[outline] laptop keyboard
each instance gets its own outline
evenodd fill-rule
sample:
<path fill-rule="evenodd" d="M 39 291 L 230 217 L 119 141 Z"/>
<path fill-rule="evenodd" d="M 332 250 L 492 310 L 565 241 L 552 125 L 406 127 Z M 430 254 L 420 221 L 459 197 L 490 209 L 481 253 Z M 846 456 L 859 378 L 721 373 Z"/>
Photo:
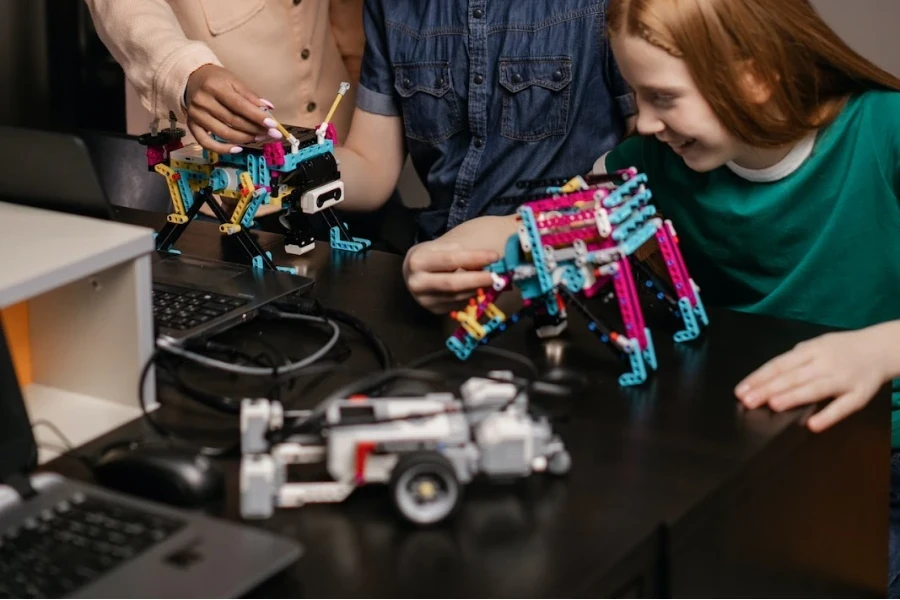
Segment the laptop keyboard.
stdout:
<path fill-rule="evenodd" d="M 241 306 L 248 304 L 248 300 L 242 298 L 223 295 L 167 285 L 163 287 L 154 286 L 153 293 L 153 311 L 155 323 L 159 327 L 165 327 L 178 330 L 184 330 L 192 328 Z"/>
<path fill-rule="evenodd" d="M 166 539 L 185 526 L 185 522 L 76 492 L 71 498 L 27 520 L 20 526 L 0 533 L 0 598 L 20 598 L 61 597 L 88 585 L 116 566 Z"/>

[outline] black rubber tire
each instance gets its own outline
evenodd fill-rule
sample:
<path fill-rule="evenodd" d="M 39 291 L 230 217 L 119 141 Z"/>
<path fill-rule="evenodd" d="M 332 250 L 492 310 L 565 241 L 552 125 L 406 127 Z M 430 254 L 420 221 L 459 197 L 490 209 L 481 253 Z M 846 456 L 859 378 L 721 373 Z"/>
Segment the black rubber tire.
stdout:
<path fill-rule="evenodd" d="M 462 488 L 449 461 L 439 453 L 431 451 L 421 451 L 408 454 L 401 457 L 391 476 L 390 487 L 392 500 L 399 513 L 406 519 L 417 525 L 431 525 L 441 522 L 453 514 L 459 506 L 462 494 Z M 423 505 L 410 495 L 408 487 L 414 478 L 424 476 L 437 483 L 443 497 L 434 504 Z"/>

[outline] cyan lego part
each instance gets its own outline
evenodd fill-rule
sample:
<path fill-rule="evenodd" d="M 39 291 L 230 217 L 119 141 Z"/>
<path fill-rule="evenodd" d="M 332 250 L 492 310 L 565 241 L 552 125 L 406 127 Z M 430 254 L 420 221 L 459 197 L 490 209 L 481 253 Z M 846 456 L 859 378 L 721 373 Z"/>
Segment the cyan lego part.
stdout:
<path fill-rule="evenodd" d="M 602 201 L 602 205 L 606 208 L 612 208 L 624 202 L 626 198 L 631 196 L 634 191 L 638 188 L 641 183 L 646 183 L 647 179 L 645 174 L 641 173 L 622 184 Z"/>
<path fill-rule="evenodd" d="M 213 192 L 219 192 L 225 189 L 228 184 L 228 177 L 224 170 L 218 168 L 214 168 L 209 178 L 210 186 Z"/>
<path fill-rule="evenodd" d="M 695 339 L 699 336 L 700 330 L 696 320 L 696 316 L 691 306 L 690 301 L 687 297 L 683 297 L 678 300 L 679 311 L 685 326 L 684 330 L 679 331 L 674 334 L 673 339 L 677 342 L 683 342 Z"/>
<path fill-rule="evenodd" d="M 709 321 L 708 316 L 706 312 L 705 307 L 700 296 L 699 292 L 695 286 L 694 295 L 696 303 L 694 310 L 695 313 L 699 318 L 701 322 L 704 326 L 709 326 Z"/>
<path fill-rule="evenodd" d="M 180 170 L 175 170 L 180 176 L 177 183 L 180 196 L 185 212 L 189 211 L 193 203 L 193 194 L 189 185 L 189 181 L 184 172 Z"/>
<path fill-rule="evenodd" d="M 266 158 L 262 155 L 257 156 L 257 166 L 255 183 L 260 186 L 270 186 L 270 173 Z"/>
<path fill-rule="evenodd" d="M 630 255 L 634 252 L 655 235 L 659 225 L 656 221 L 651 220 L 643 225 L 639 230 L 634 233 L 620 245 L 623 251 L 626 255 Z"/>
<path fill-rule="evenodd" d="M 257 212 L 260 205 L 269 198 L 269 194 L 264 189 L 258 194 L 254 194 L 254 196 L 249 203 L 240 222 L 243 227 L 249 229 L 253 225 L 256 212 Z"/>
<path fill-rule="evenodd" d="M 652 193 L 648 188 L 644 191 L 634 195 L 631 200 L 623 204 L 619 207 L 609 213 L 610 224 L 617 225 L 626 220 L 631 213 L 642 205 L 646 204 L 652 197 Z"/>
<path fill-rule="evenodd" d="M 473 343 L 473 339 L 467 336 L 465 342 L 454 336 L 450 336 L 446 342 L 447 347 L 461 360 L 464 360 L 468 358 L 477 346 L 477 342 Z"/>
<path fill-rule="evenodd" d="M 541 291 L 545 293 L 550 291 L 553 287 L 552 278 L 547 269 L 546 260 L 542 243 L 536 224 L 532 208 L 527 206 L 524 206 L 519 208 L 519 213 L 529 239 L 532 245 L 532 250 L 533 262 L 537 272 L 537 276 Z"/>
<path fill-rule="evenodd" d="M 257 167 L 258 157 L 252 154 L 248 154 L 246 158 L 246 166 L 247 170 L 251 177 L 251 181 L 256 185 L 262 185 L 258 180 L 258 174 Z"/>
<path fill-rule="evenodd" d="M 581 269 L 569 263 L 564 269 L 561 280 L 568 290 L 574 294 L 579 293 L 583 289 L 585 281 L 585 277 Z"/>
<path fill-rule="evenodd" d="M 541 290 L 537 277 L 531 277 L 527 279 L 517 282 L 517 287 L 519 288 L 522 298 L 526 300 L 530 300 L 541 297 L 544 293 Z"/>
<path fill-rule="evenodd" d="M 640 210 L 632 213 L 631 217 L 613 231 L 612 236 L 613 240 L 621 242 L 626 237 L 639 229 L 641 225 L 653 217 L 657 211 L 655 206 L 648 205 Z"/>
<path fill-rule="evenodd" d="M 360 252 L 371 246 L 371 241 L 363 238 L 352 237 L 352 241 L 342 240 L 340 228 L 336 226 L 332 226 L 330 230 L 330 246 L 335 249 L 353 252 Z"/>
<path fill-rule="evenodd" d="M 247 169 L 255 186 L 267 186 L 269 183 L 269 172 L 266 159 L 263 155 L 259 155 L 249 154 L 246 159 Z"/>
<path fill-rule="evenodd" d="M 485 271 L 501 274 L 505 274 L 513 270 L 521 264 L 521 251 L 520 242 L 517 234 L 512 234 L 507 240 L 505 248 L 505 252 L 503 257 L 497 261 L 485 267 Z"/>
<path fill-rule="evenodd" d="M 237 154 L 219 154 L 217 163 L 225 164 L 241 168 L 245 168 L 247 163 L 246 156 L 242 153 Z"/>
<path fill-rule="evenodd" d="M 650 329 L 645 327 L 645 334 L 647 346 L 643 351 L 644 359 L 651 370 L 657 370 L 657 358 L 655 352 L 655 348 Z"/>
<path fill-rule="evenodd" d="M 647 371 L 643 353 L 638 349 L 632 349 L 628 354 L 632 370 L 631 372 L 622 374 L 618 380 L 619 384 L 624 387 L 639 385 L 646 381 L 647 377 Z"/>

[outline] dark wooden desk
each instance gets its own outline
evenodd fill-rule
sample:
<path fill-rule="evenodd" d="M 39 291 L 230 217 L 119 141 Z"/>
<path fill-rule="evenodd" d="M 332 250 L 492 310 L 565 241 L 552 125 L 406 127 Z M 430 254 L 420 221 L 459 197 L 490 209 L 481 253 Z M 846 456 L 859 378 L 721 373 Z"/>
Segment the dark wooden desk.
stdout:
<path fill-rule="evenodd" d="M 254 596 L 490 597 L 577 596 L 884 596 L 886 586 L 889 408 L 887 387 L 866 409 L 823 435 L 814 436 L 800 426 L 805 410 L 781 414 L 742 411 L 731 392 L 736 382 L 765 360 L 822 331 L 813 326 L 710 308 L 711 328 L 700 343 L 678 348 L 671 341 L 672 324 L 650 311 L 661 368 L 640 390 L 616 386 L 620 365 L 574 315 L 563 339 L 541 345 L 522 327 L 510 329 L 495 345 L 530 355 L 542 368 L 559 367 L 588 377 L 587 390 L 565 400 L 543 401 L 544 409 L 568 419 L 557 425 L 574 459 L 571 474 L 562 480 L 539 476 L 511 486 L 477 486 L 467 489 L 462 509 L 452 522 L 432 529 L 415 529 L 396 518 L 384 489 L 359 489 L 342 505 L 314 505 L 280 512 L 257 525 L 297 538 L 307 551 L 293 567 L 255 591 Z M 323 303 L 363 318 L 389 345 L 401 364 L 441 348 L 450 324 L 419 309 L 405 291 L 400 272 L 401 257 L 372 251 L 363 257 L 333 252 L 321 244 L 310 257 L 289 258 L 280 252 L 278 235 L 261 234 L 260 240 L 284 265 L 287 260 L 316 280 L 315 294 Z M 197 440 L 233 438 L 235 422 L 162 392 L 160 418 Z M 271 344 L 287 344 L 297 356 L 321 342 L 283 325 L 254 321 L 224 335 L 250 343 L 262 333 Z M 230 256 L 212 224 L 194 223 L 177 246 L 187 254 Z M 333 375 L 309 394 L 284 394 L 293 407 L 310 406 L 347 379 Z M 210 511 L 237 520 L 237 460 L 228 460 L 229 490 L 224 505 Z M 507 364 L 477 354 L 463 366 L 447 360 L 440 368 L 475 372 Z M 112 440 L 146 434 L 146 424 L 137 420 L 85 448 L 95 449 Z M 351 364 L 364 370 L 377 368 L 372 355 L 350 334 Z M 130 222 L 157 226 L 163 216 L 122 209 L 119 215 Z M 59 459 L 49 465 L 74 476 L 88 476 L 73 460 Z"/>

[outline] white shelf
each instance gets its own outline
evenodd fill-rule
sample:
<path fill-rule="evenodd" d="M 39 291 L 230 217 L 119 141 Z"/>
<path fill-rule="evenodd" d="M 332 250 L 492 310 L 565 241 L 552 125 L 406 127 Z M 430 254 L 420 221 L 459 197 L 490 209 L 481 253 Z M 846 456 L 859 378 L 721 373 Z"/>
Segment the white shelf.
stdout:
<path fill-rule="evenodd" d="M 142 369 L 153 353 L 152 281 L 150 256 L 154 248 L 153 229 L 0 202 L 0 252 L 5 257 L 0 272 L 0 309 L 27 301 L 32 378 L 23 391 L 31 420 L 43 419 L 52 423 L 78 446 L 139 416 L 138 383 Z M 149 410 L 157 408 L 153 370 L 149 372 L 143 389 Z M 35 432 L 40 441 L 57 446 L 62 445 L 50 429 L 38 427 Z M 42 463 L 56 454 L 52 450 L 42 449 L 39 457 Z"/>
<path fill-rule="evenodd" d="M 3 266 L 0 270 L 0 306 L 8 306 L 149 253 L 155 248 L 151 229 L 142 227 L 0 202 L 0 247 L 4 252 Z"/>
<path fill-rule="evenodd" d="M 141 412 L 139 407 L 132 407 L 61 389 L 34 383 L 23 389 L 26 404 L 32 423 L 42 420 L 48 421 L 60 429 L 75 447 L 83 444 L 140 416 Z M 39 449 L 39 462 L 43 463 L 61 454 L 55 449 L 64 447 L 65 443 L 52 429 L 45 426 L 38 426 L 33 430 Z"/>

